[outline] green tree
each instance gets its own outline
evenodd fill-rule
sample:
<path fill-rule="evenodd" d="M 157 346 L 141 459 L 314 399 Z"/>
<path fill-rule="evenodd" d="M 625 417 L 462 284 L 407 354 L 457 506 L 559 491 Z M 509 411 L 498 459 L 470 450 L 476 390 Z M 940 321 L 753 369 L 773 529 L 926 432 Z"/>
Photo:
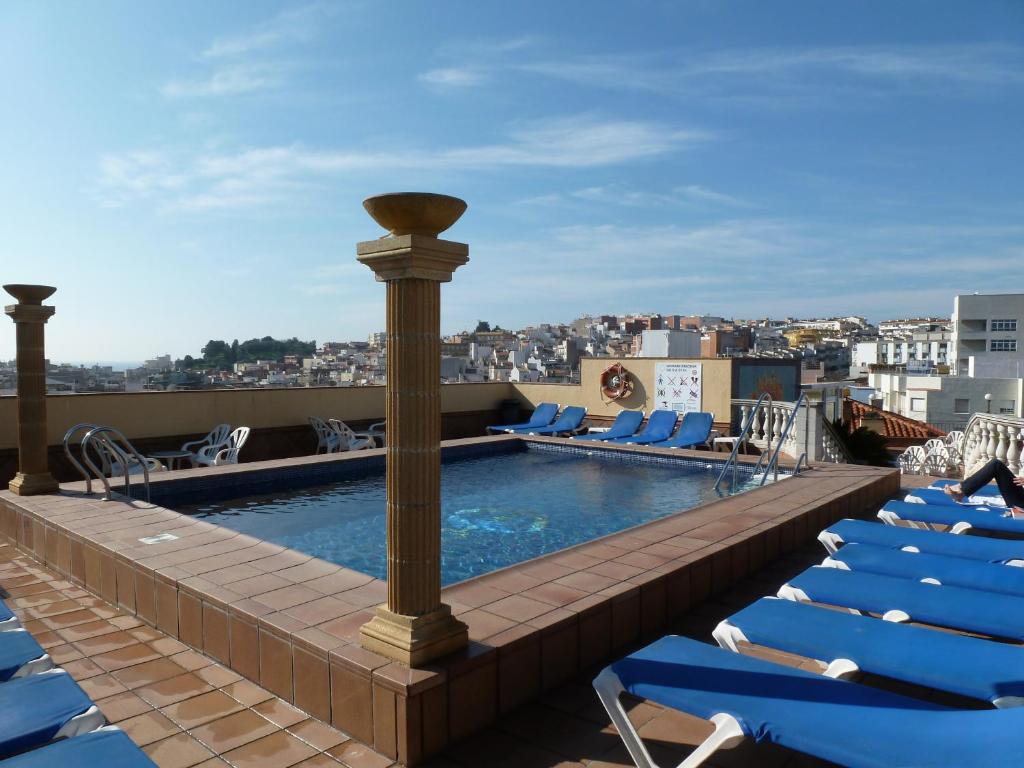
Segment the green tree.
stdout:
<path fill-rule="evenodd" d="M 474 333 L 485 333 L 491 331 L 491 327 L 488 321 L 479 320 L 475 329 Z"/>

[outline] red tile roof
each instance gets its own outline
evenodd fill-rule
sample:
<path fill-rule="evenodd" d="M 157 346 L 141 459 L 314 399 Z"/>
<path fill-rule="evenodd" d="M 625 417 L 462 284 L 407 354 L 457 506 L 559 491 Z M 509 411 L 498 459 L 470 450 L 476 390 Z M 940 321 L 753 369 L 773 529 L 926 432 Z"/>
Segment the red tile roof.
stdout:
<path fill-rule="evenodd" d="M 883 423 L 883 435 L 892 438 L 927 439 L 944 436 L 945 432 L 924 422 L 919 421 L 854 400 L 850 398 L 846 398 L 853 421 L 852 427 L 855 429 L 861 426 L 861 419 L 865 416 L 873 416 L 882 418 Z"/>

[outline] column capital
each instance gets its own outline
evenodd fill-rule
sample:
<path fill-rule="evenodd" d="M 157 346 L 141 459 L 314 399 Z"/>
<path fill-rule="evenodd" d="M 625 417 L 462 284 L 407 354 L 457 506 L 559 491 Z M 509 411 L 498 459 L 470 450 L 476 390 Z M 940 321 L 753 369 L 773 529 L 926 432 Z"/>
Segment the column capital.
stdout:
<path fill-rule="evenodd" d="M 377 281 L 386 281 L 408 279 L 422 279 L 444 282 L 451 281 L 454 270 L 468 262 L 468 245 L 424 235 L 406 234 L 357 243 L 357 260 L 374 270 Z"/>
<path fill-rule="evenodd" d="M 22 304 L 6 305 L 4 312 L 16 323 L 46 323 L 49 318 L 55 313 L 55 307 L 43 305 Z"/>

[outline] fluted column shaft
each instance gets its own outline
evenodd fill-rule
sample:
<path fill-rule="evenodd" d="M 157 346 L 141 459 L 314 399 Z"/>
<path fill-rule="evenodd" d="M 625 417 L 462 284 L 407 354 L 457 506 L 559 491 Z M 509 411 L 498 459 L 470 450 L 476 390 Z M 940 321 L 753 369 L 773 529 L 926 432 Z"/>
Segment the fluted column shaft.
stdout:
<path fill-rule="evenodd" d="M 440 492 L 440 282 L 424 279 L 404 279 L 387 282 L 387 329 L 388 363 L 386 388 L 388 444 L 387 451 L 387 552 L 388 610 L 404 615 L 419 616 L 437 609 L 440 603 L 440 549 L 441 545 Z"/>
<path fill-rule="evenodd" d="M 16 338 L 18 413 L 18 472 L 8 486 L 11 491 L 20 495 L 29 495 L 56 491 L 58 486 L 48 470 L 47 442 L 46 375 L 44 325 L 55 312 L 54 306 L 42 306 L 39 295 L 52 293 L 53 289 L 41 286 L 5 286 L 6 290 L 21 300 L 18 304 L 6 306 L 5 312 L 16 324 Z"/>
<path fill-rule="evenodd" d="M 374 618 L 359 630 L 362 646 L 414 666 L 463 647 L 468 641 L 466 625 L 452 617 L 449 607 L 441 603 L 440 409 L 440 283 L 450 280 L 454 270 L 468 261 L 468 246 L 412 233 L 357 244 L 358 259 L 373 270 L 378 281 L 387 282 L 387 380 L 386 384 L 387 452 L 387 604 L 378 607 Z"/>

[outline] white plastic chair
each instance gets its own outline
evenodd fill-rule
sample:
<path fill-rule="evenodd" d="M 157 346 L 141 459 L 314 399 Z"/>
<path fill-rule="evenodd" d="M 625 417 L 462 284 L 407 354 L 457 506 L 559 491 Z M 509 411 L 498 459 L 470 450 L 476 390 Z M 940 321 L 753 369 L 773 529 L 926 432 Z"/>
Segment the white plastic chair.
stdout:
<path fill-rule="evenodd" d="M 942 441 L 938 441 L 940 445 L 934 445 L 926 454 L 923 465 L 924 471 L 928 474 L 945 474 L 948 470 L 956 468 L 956 462 L 951 456 L 948 448 Z M 934 442 L 930 440 L 929 443 Z"/>
<path fill-rule="evenodd" d="M 926 455 L 922 446 L 910 446 L 898 457 L 897 462 L 900 469 L 904 474 L 918 474 L 922 470 Z"/>
<path fill-rule="evenodd" d="M 365 431 L 355 432 L 356 437 L 366 439 L 370 441 L 370 447 L 377 447 L 377 442 L 379 439 L 380 447 L 384 447 L 386 443 L 386 420 L 371 424 Z"/>
<path fill-rule="evenodd" d="M 337 419 L 328 419 L 329 427 L 337 437 L 339 444 L 338 450 L 345 451 L 367 449 L 375 447 L 375 441 L 370 437 L 361 438 L 349 427 L 343 422 Z"/>
<path fill-rule="evenodd" d="M 212 447 L 218 450 L 227 446 L 231 428 L 229 424 L 223 423 L 216 426 L 203 438 L 199 440 L 187 442 L 181 446 L 181 451 L 189 451 L 191 455 L 189 459 L 193 467 L 198 466 L 195 457 L 199 449 L 206 447 Z"/>
<path fill-rule="evenodd" d="M 196 461 L 200 464 L 207 466 L 217 466 L 238 463 L 239 453 L 246 442 L 250 433 L 250 428 L 243 426 L 237 428 L 229 435 L 226 447 L 209 446 L 199 449 L 196 455 Z"/>
<path fill-rule="evenodd" d="M 332 453 L 341 450 L 341 436 L 335 431 L 322 419 L 318 417 L 309 417 L 309 422 L 316 434 L 318 442 L 315 452 L 316 454 L 325 453 Z"/>

